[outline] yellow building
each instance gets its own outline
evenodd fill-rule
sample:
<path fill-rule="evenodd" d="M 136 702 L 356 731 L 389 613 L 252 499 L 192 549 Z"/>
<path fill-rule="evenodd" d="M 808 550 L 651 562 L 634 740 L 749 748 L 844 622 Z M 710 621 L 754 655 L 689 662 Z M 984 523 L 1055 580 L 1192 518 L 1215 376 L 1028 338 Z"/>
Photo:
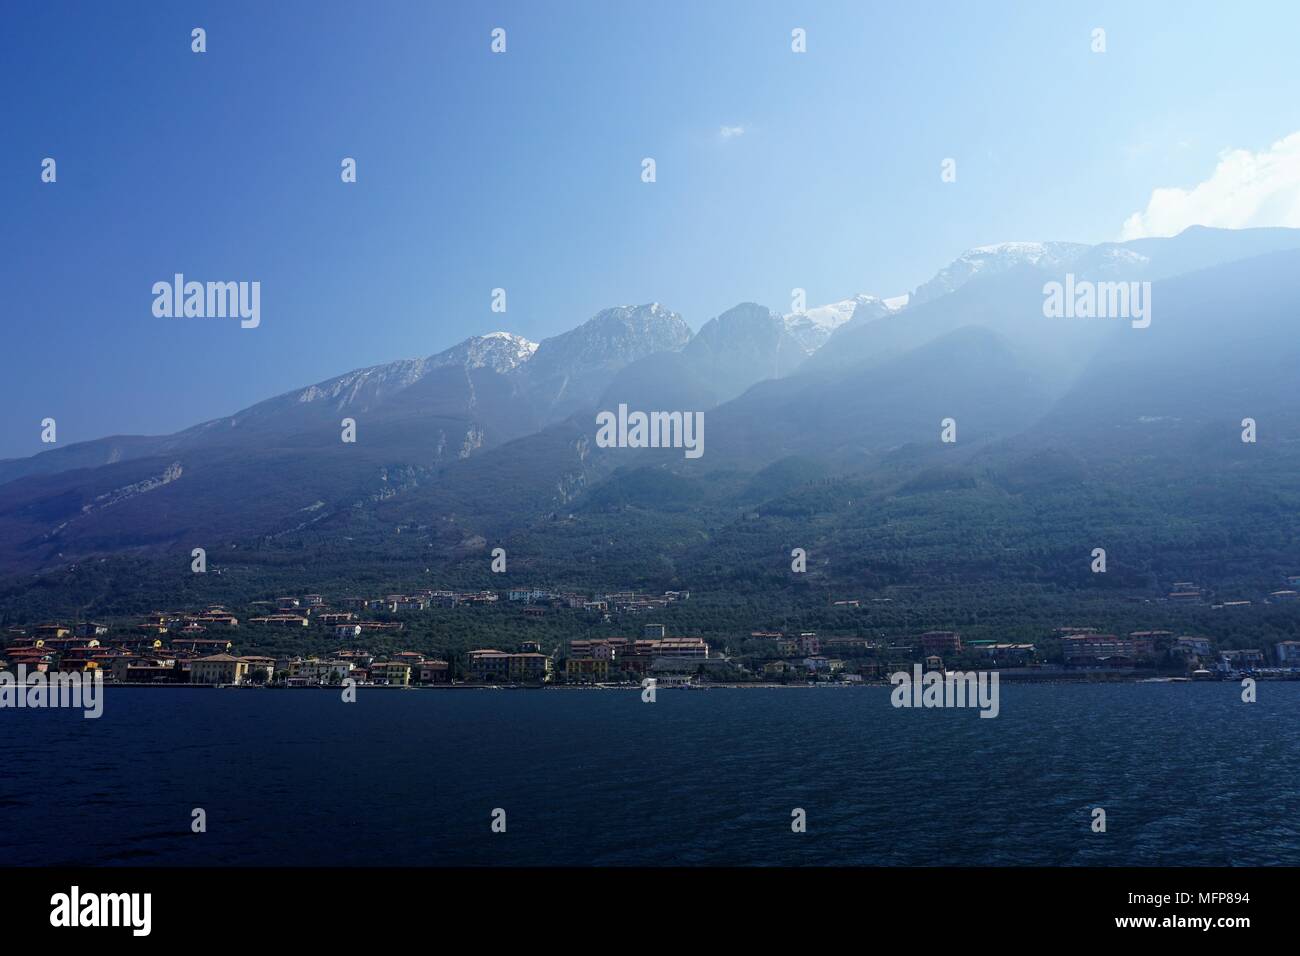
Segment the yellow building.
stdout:
<path fill-rule="evenodd" d="M 243 682 L 248 673 L 248 664 L 243 660 L 228 654 L 218 654 L 194 659 L 190 664 L 190 684 L 238 684 Z"/>
<path fill-rule="evenodd" d="M 567 681 L 574 683 L 584 683 L 603 682 L 608 680 L 610 661 L 601 659 L 587 658 L 569 658 L 566 662 L 565 676 Z"/>
<path fill-rule="evenodd" d="M 508 664 L 508 673 L 511 681 L 523 683 L 541 683 L 550 680 L 552 669 L 552 662 L 549 657 L 538 652 L 526 652 L 509 655 Z"/>
<path fill-rule="evenodd" d="M 373 662 L 368 669 L 369 678 L 373 683 L 401 686 L 410 685 L 411 665 L 405 663 L 389 661 L 391 662 Z"/>

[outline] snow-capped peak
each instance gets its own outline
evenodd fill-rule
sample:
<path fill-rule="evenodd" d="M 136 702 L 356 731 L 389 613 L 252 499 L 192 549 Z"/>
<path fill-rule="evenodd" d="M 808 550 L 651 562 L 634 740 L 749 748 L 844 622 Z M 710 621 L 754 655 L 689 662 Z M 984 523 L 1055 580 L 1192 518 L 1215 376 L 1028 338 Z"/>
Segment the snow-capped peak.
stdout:
<path fill-rule="evenodd" d="M 515 334 L 504 331 L 495 331 L 479 336 L 473 336 L 453 347 L 433 357 L 431 361 L 434 366 L 460 365 L 468 369 L 488 367 L 499 373 L 509 372 L 528 361 L 537 350 L 538 344 Z"/>
<path fill-rule="evenodd" d="M 889 314 L 897 309 L 878 297 L 865 294 L 859 294 L 850 298 L 783 316 L 786 329 L 806 353 L 810 354 L 822 346 L 835 330 L 853 320 L 863 322 Z"/>
<path fill-rule="evenodd" d="M 956 290 L 978 275 L 988 275 L 1006 271 L 1020 265 L 1029 265 L 1045 269 L 1054 269 L 1068 266 L 1091 248 L 1085 244 L 1066 242 L 1023 242 L 1014 241 L 974 247 L 966 251 L 927 282 L 918 287 L 912 298 L 913 303 L 929 301 Z"/>

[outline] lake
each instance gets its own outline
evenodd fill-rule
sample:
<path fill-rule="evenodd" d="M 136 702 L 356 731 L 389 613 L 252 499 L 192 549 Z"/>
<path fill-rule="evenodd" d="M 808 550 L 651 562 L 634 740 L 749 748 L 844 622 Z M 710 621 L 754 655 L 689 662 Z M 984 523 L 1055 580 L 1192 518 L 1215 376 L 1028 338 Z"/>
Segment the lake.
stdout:
<path fill-rule="evenodd" d="M 69 710 L 0 710 L 0 863 L 8 865 L 1044 865 L 1300 865 L 1300 683 L 1260 682 L 1256 704 L 1242 703 L 1238 684 L 1202 684 L 1002 684 L 1000 716 L 982 720 L 975 709 L 894 709 L 888 687 L 662 690 L 650 705 L 635 691 L 359 690 L 356 703 L 342 703 L 338 691 L 106 688 L 102 719 L 88 720 Z M 206 811 L 207 832 L 190 832 L 193 808 Z M 1106 809 L 1106 833 L 1091 831 L 1094 807 Z M 807 833 L 791 832 L 793 809 L 806 811 Z M 490 829 L 496 808 L 505 810 L 506 832 Z"/>

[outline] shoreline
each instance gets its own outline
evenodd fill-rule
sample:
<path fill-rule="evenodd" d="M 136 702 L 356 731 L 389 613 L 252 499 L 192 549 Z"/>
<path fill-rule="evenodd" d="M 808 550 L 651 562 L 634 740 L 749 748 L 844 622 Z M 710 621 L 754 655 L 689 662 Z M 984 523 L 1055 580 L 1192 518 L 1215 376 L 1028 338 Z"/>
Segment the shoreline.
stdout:
<path fill-rule="evenodd" d="M 1244 676 L 1260 681 L 1300 681 L 1300 674 L 1292 675 L 1244 675 L 1234 678 L 1217 678 L 1206 680 L 1193 680 L 1189 678 L 1139 677 L 1045 677 L 1040 679 L 1021 677 L 1007 678 L 1009 683 L 1044 685 L 1149 684 L 1164 686 L 1172 684 L 1235 684 Z M 485 691 L 492 690 L 527 691 L 643 691 L 642 684 L 541 685 L 456 683 L 449 685 L 404 685 L 358 684 L 355 689 L 394 691 Z M 876 688 L 889 690 L 896 686 L 887 681 L 839 683 L 826 682 L 814 683 L 724 682 L 681 686 L 657 686 L 656 692 L 674 690 L 796 690 L 825 689 L 844 690 Z M 168 683 L 130 683 L 104 682 L 103 688 L 192 689 L 212 690 L 343 691 L 342 685 L 305 685 L 301 686 Z"/>

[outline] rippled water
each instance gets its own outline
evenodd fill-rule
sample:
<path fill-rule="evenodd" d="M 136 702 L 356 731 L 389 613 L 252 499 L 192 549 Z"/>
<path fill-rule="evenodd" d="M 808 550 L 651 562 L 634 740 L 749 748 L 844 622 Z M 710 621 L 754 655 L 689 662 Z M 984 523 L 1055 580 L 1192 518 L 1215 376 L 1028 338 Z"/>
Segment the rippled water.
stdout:
<path fill-rule="evenodd" d="M 361 691 L 352 705 L 333 692 L 107 688 L 103 718 L 89 721 L 70 711 L 0 710 L 0 864 L 483 865 L 497 864 L 1214 865 L 1300 864 L 1300 683 L 1260 683 L 1257 704 L 1242 704 L 1239 686 L 1224 684 L 1002 685 L 1000 717 L 980 720 L 975 710 L 894 710 L 887 688 L 662 690 L 653 705 L 629 691 Z M 207 833 L 190 833 L 191 809 L 207 810 Z M 791 833 L 791 810 L 806 809 L 808 832 Z M 1107 811 L 1107 833 L 1092 833 L 1091 809 Z M 491 812 L 506 809 L 507 833 L 491 833 Z"/>

